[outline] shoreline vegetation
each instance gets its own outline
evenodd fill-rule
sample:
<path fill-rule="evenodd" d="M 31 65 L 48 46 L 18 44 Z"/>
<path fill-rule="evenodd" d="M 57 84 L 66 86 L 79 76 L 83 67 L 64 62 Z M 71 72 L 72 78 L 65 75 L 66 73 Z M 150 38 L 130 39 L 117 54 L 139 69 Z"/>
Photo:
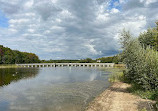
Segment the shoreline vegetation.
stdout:
<path fill-rule="evenodd" d="M 87 108 L 87 111 L 104 111 L 102 110 L 109 111 L 158 111 L 158 22 L 156 22 L 157 26 L 144 32 L 140 34 L 137 38 L 132 36 L 129 31 L 125 31 L 124 29 L 120 36 L 120 42 L 122 46 L 122 52 L 120 55 L 126 67 L 125 68 L 122 72 L 112 71 L 112 73 L 109 78 L 109 81 L 114 83 L 111 87 L 106 90 L 92 101 Z M 145 103 L 147 105 L 142 105 Z M 139 98 L 141 97 L 142 99 Z"/>
<path fill-rule="evenodd" d="M 0 68 L 18 68 L 20 67 L 15 64 L 0 64 Z"/>
<path fill-rule="evenodd" d="M 158 110 L 158 22 L 156 22 L 156 27 L 148 29 L 148 30 L 142 33 L 137 37 L 133 37 L 130 33 L 129 31 L 123 30 L 123 31 L 120 36 L 120 42 L 122 46 L 122 50 L 121 57 L 123 59 L 123 63 L 126 64 L 126 68 L 123 72 L 122 81 L 127 83 L 131 84 L 131 88 L 128 88 L 128 91 L 138 95 L 142 97 L 142 98 L 149 99 L 156 101 L 156 104 L 152 107 L 155 107 L 155 111 Z"/>

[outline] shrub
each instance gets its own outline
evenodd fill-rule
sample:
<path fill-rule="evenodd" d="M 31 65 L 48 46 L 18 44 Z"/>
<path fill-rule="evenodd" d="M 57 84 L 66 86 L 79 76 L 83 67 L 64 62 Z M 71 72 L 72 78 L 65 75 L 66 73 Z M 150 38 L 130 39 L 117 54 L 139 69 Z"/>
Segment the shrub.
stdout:
<path fill-rule="evenodd" d="M 154 90 L 158 89 L 158 52 L 156 51 L 155 51 L 148 46 L 147 48 L 144 48 L 140 43 L 137 38 L 133 38 L 129 32 L 123 31 L 121 40 L 123 51 L 122 56 L 127 69 L 125 73 L 124 74 L 126 79 L 131 82 L 135 84 L 141 88 L 145 90 Z"/>

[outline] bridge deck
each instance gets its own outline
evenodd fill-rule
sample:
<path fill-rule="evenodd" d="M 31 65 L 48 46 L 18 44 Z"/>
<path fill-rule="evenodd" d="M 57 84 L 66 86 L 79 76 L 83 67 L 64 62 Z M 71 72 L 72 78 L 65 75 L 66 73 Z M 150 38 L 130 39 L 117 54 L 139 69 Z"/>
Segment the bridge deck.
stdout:
<path fill-rule="evenodd" d="M 85 66 L 90 67 L 113 67 L 114 65 L 114 63 L 33 63 L 31 64 L 16 64 L 17 66 L 26 67 L 54 67 L 61 66 L 59 67 L 68 66 L 76 66 L 74 67 L 80 66 L 87 67 Z"/>

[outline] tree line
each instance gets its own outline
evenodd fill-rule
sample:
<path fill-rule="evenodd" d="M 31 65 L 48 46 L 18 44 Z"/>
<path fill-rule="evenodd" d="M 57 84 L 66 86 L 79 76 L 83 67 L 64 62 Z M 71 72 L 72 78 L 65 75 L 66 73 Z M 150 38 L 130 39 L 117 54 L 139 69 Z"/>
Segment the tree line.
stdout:
<path fill-rule="evenodd" d="M 13 50 L 7 47 L 5 47 L 2 45 L 0 45 L 0 64 L 9 64 L 24 63 L 36 63 L 40 62 L 39 58 L 36 54 L 32 53 L 25 52 L 21 52 L 17 50 Z"/>
<path fill-rule="evenodd" d="M 59 60 L 51 60 L 53 59 L 47 60 L 40 60 L 38 56 L 36 54 L 32 53 L 25 52 L 21 52 L 17 50 L 13 50 L 7 47 L 5 47 L 2 45 L 0 45 L 0 64 L 12 64 L 27 63 L 97 63 L 95 62 L 104 63 L 116 63 L 116 64 L 122 61 L 119 57 L 119 55 L 117 55 L 109 57 L 104 57 L 98 58 L 94 60 L 90 58 L 83 59 L 79 60 L 65 60 L 67 59 Z"/>
<path fill-rule="evenodd" d="M 36 54 L 32 53 L 25 52 L 21 52 L 17 50 L 13 50 L 7 47 L 5 47 L 2 45 L 0 45 L 0 64 L 13 64 L 28 63 L 97 63 L 95 62 L 104 63 L 116 63 L 120 62 L 119 56 L 118 55 L 110 57 L 102 57 L 94 60 L 90 58 L 83 59 L 79 60 L 65 60 L 67 59 L 59 60 L 51 60 L 53 59 L 47 60 L 40 60 L 38 56 Z"/>
<path fill-rule="evenodd" d="M 40 60 L 38 56 L 36 54 L 32 53 L 25 52 L 21 52 L 17 50 L 13 50 L 7 47 L 5 47 L 2 45 L 0 45 L 0 64 L 12 64 L 27 63 L 97 63 L 95 62 L 104 63 L 117 63 L 121 61 L 122 60 L 120 60 L 118 55 L 110 57 L 104 57 L 98 58 L 94 60 L 90 58 L 83 59 L 79 60 L 64 60 L 66 59 L 60 60 L 51 60 L 53 59 L 47 60 Z"/>
<path fill-rule="evenodd" d="M 95 60 L 102 62 L 100 63 L 113 63 L 117 64 L 122 62 L 122 59 L 120 58 L 120 54 L 110 57 L 102 57 Z"/>
<path fill-rule="evenodd" d="M 98 63 L 96 62 L 101 63 L 114 63 L 119 64 L 117 63 L 121 62 L 121 60 L 119 56 L 120 55 L 115 55 L 117 56 L 107 57 L 102 57 L 94 60 L 90 58 L 83 59 L 79 60 L 63 60 L 65 59 L 61 60 L 51 60 L 53 59 L 47 60 L 41 60 L 42 63 Z"/>

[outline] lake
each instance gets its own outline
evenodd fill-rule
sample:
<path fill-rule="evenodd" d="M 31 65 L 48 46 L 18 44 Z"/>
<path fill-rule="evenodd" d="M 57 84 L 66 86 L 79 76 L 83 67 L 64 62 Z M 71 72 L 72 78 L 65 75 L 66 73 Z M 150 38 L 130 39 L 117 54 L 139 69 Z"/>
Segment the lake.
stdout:
<path fill-rule="evenodd" d="M 0 69 L 0 111 L 80 111 L 84 110 L 88 103 L 109 86 L 110 84 L 108 81 L 108 79 L 110 72 L 106 71 L 103 69 L 94 68 L 86 67 L 46 67 L 42 68 L 18 68 Z"/>

